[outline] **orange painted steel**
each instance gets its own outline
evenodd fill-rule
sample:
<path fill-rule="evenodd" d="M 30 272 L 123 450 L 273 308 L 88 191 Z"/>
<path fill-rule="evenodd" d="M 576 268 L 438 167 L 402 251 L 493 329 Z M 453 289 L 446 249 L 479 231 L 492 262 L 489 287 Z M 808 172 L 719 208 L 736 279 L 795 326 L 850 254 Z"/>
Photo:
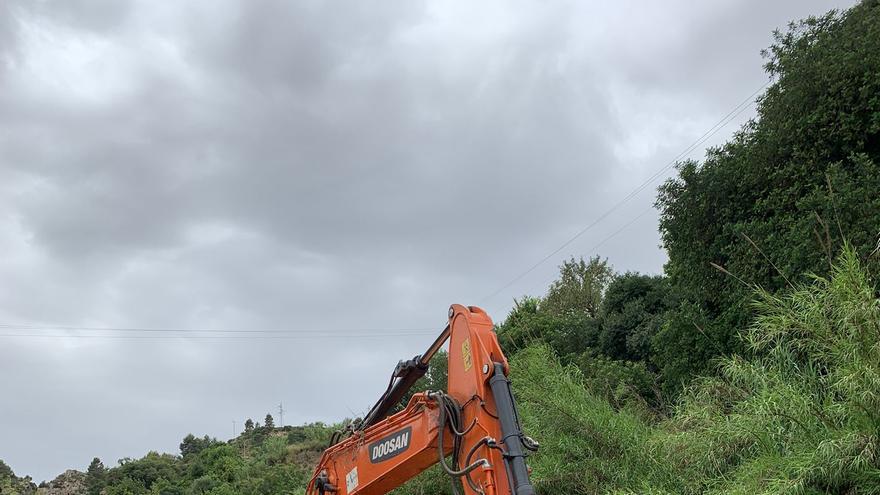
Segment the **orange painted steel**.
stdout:
<path fill-rule="evenodd" d="M 453 448 L 453 436 L 446 424 L 440 425 L 441 405 L 434 395 L 423 392 L 414 395 L 404 410 L 383 419 L 361 431 L 357 431 L 325 451 L 307 488 L 307 495 L 318 495 L 320 491 L 316 485 L 320 476 L 324 491 L 344 495 L 370 495 L 387 493 L 439 461 L 438 444 L 439 436 L 443 435 L 444 454 L 449 455 Z M 487 461 L 470 473 L 471 480 L 485 495 L 512 494 L 501 448 L 489 446 L 504 440 L 494 398 L 489 382 L 496 369 L 503 369 L 504 375 L 509 375 L 508 362 L 500 348 L 491 318 L 481 308 L 453 305 L 450 309 L 449 324 L 445 332 L 449 341 L 448 364 L 448 394 L 461 408 L 461 427 L 464 432 L 459 450 L 463 467 L 482 458 Z M 421 359 L 425 362 L 440 348 L 446 336 L 442 335 Z M 468 483 L 461 483 L 466 495 L 481 494 Z M 476 449 L 468 460 L 464 458 L 472 449 Z"/>

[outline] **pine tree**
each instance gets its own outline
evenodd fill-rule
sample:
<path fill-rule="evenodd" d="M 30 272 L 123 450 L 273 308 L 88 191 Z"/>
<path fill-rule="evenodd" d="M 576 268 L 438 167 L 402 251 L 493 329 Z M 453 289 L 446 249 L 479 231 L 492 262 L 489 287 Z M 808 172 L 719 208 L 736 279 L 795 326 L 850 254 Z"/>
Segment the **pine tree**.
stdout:
<path fill-rule="evenodd" d="M 253 430 L 254 428 L 254 423 L 252 419 L 248 418 L 245 422 L 245 431 L 248 432 Z"/>
<path fill-rule="evenodd" d="M 101 460 L 96 456 L 91 462 L 87 470 L 86 477 L 87 495 L 100 495 L 100 494 L 106 483 L 106 470 Z"/>
<path fill-rule="evenodd" d="M 180 445 L 181 456 L 184 457 L 191 455 L 197 454 L 203 450 L 219 442 L 217 440 L 212 438 L 207 435 L 201 438 L 197 437 L 192 434 L 188 434 L 183 440 Z"/>
<path fill-rule="evenodd" d="M 274 420 L 271 414 L 267 414 L 265 418 L 265 424 L 266 428 L 274 428 Z"/>

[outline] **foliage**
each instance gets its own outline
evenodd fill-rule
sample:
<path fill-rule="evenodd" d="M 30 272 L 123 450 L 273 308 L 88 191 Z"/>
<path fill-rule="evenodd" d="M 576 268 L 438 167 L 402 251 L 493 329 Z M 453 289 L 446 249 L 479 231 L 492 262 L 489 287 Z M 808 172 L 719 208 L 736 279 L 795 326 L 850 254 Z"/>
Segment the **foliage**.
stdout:
<path fill-rule="evenodd" d="M 9 479 L 15 477 L 13 470 L 4 462 L 0 459 L 0 479 Z"/>
<path fill-rule="evenodd" d="M 615 360 L 599 354 L 584 353 L 572 362 L 579 368 L 583 376 L 583 385 L 594 394 L 602 398 L 615 408 L 628 408 L 645 416 L 650 417 L 660 413 L 665 409 L 658 376 L 643 362 Z"/>
<path fill-rule="evenodd" d="M 547 309 L 547 298 L 526 297 L 516 302 L 509 316 L 497 329 L 500 343 L 507 353 L 512 354 L 533 345 L 547 345 L 563 362 L 577 364 L 585 374 L 584 384 L 596 394 L 612 402 L 615 407 L 633 406 L 643 410 L 647 408 L 662 408 L 663 402 L 660 383 L 653 364 L 652 340 L 659 331 L 665 314 L 673 305 L 667 281 L 664 277 L 628 273 L 617 276 L 603 263 L 608 283 L 591 304 L 596 304 L 595 315 L 582 310 L 576 301 L 569 299 L 577 307 L 567 308 L 558 305 L 551 310 Z M 564 286 L 571 266 L 588 266 L 581 261 L 560 266 L 560 278 L 551 287 L 551 291 Z M 591 264 L 599 264 L 599 258 L 593 258 Z"/>
<path fill-rule="evenodd" d="M 719 361 L 720 376 L 703 378 L 689 386 L 671 418 L 652 424 L 630 410 L 619 410 L 591 392 L 579 367 L 561 365 L 547 346 L 532 347 L 515 355 L 512 361 L 514 385 L 526 430 L 542 444 L 541 452 L 530 459 L 539 493 L 727 493 L 760 494 L 795 493 L 880 493 L 880 299 L 854 251 L 846 250 L 828 278 L 813 277 L 811 284 L 800 286 L 781 296 L 759 290 L 755 322 L 744 335 L 744 343 L 755 356 L 749 359 L 737 355 Z"/>
<path fill-rule="evenodd" d="M 558 354 L 562 356 L 573 356 L 582 353 L 597 343 L 600 330 L 599 321 L 583 313 L 552 314 L 544 311 L 542 306 L 535 306 L 542 309 L 532 312 L 520 312 L 515 319 L 508 319 L 498 328 L 499 340 L 502 348 L 511 353 L 537 343 L 543 343 L 548 345 Z"/>
<path fill-rule="evenodd" d="M 37 487 L 28 476 L 21 478 L 17 477 L 11 468 L 0 459 L 0 494 L 19 495 L 30 495 L 36 493 Z"/>
<path fill-rule="evenodd" d="M 143 458 L 138 460 L 126 459 L 121 460 L 119 466 L 107 472 L 107 486 L 110 493 L 112 488 L 120 484 L 130 487 L 136 485 L 142 488 L 145 493 L 157 481 L 161 479 L 171 480 L 176 479 L 181 475 L 182 467 L 178 457 L 168 454 L 160 454 L 156 452 L 150 452 Z"/>
<path fill-rule="evenodd" d="M 551 314 L 562 315 L 574 313 L 581 313 L 593 317 L 597 316 L 603 293 L 613 278 L 613 271 L 607 261 L 596 256 L 586 261 L 582 258 L 566 260 L 560 267 L 560 278 L 552 284 L 543 303 L 545 310 Z"/>
<path fill-rule="evenodd" d="M 227 444 L 205 436 L 201 438 L 189 434 L 181 444 L 181 456 L 175 456 L 152 452 L 140 459 L 123 459 L 118 466 L 108 469 L 97 458 L 92 461 L 86 476 L 89 493 L 100 483 L 99 493 L 110 495 L 152 494 L 161 495 L 229 494 L 270 495 L 300 491 L 305 487 L 312 468 L 326 445 L 332 428 L 319 423 L 274 430 L 266 428 L 252 428 Z"/>
<path fill-rule="evenodd" d="M 540 493 L 599 493 L 619 487 L 633 486 L 644 466 L 648 464 L 643 448 L 650 429 L 640 418 L 626 411 L 618 411 L 602 398 L 595 395 L 585 386 L 581 371 L 573 365 L 562 366 L 546 346 L 535 346 L 513 356 L 511 375 L 524 429 L 542 445 L 539 453 L 532 456 L 529 463 L 533 470 L 532 479 Z"/>
<path fill-rule="evenodd" d="M 213 445 L 219 443 L 216 439 L 211 438 L 206 435 L 201 438 L 196 437 L 192 434 L 188 434 L 181 443 L 179 447 L 181 456 L 186 457 L 190 455 L 196 454 Z"/>
<path fill-rule="evenodd" d="M 815 278 L 811 285 L 798 288 L 786 296 L 776 296 L 762 290 L 756 306 L 759 317 L 744 338 L 748 347 L 761 357 L 752 361 L 736 357 L 723 361 L 721 379 L 710 380 L 695 389 L 678 416 L 679 423 L 714 412 L 716 420 L 698 429 L 713 443 L 704 447 L 716 453 L 725 453 L 737 462 L 730 481 L 719 485 L 722 490 L 740 493 L 821 492 L 826 493 L 880 493 L 880 301 L 853 251 L 846 250 L 829 279 Z M 718 421 L 719 412 L 725 413 L 725 421 Z"/>
<path fill-rule="evenodd" d="M 101 491 L 104 487 L 106 483 L 106 469 L 103 462 L 95 456 L 88 467 L 86 474 L 86 483 L 88 495 L 100 495 Z"/>
<path fill-rule="evenodd" d="M 602 301 L 600 310 L 601 328 L 598 338 L 598 350 L 604 355 L 612 359 L 650 363 L 652 355 L 652 341 L 661 328 L 666 311 L 673 306 L 671 293 L 667 279 L 660 276 L 652 276 L 635 273 L 626 273 L 615 278 L 609 285 Z"/>
<path fill-rule="evenodd" d="M 736 338 L 736 331 L 748 324 L 751 313 L 746 301 L 753 284 L 774 292 L 806 280 L 805 273 L 829 274 L 832 255 L 847 237 L 862 254 L 873 249 L 880 222 L 880 97 L 880 1 L 863 1 L 852 9 L 792 23 L 786 32 L 776 32 L 774 44 L 766 52 L 768 73 L 776 79 L 758 103 L 758 118 L 745 126 L 730 143 L 709 151 L 703 163 L 680 163 L 678 177 L 661 187 L 657 203 L 661 210 L 660 230 L 669 258 L 665 271 L 682 302 L 653 343 L 666 383 L 676 388 L 707 369 L 714 356 L 745 351 Z M 715 269 L 710 262 L 725 268 L 733 277 Z"/>

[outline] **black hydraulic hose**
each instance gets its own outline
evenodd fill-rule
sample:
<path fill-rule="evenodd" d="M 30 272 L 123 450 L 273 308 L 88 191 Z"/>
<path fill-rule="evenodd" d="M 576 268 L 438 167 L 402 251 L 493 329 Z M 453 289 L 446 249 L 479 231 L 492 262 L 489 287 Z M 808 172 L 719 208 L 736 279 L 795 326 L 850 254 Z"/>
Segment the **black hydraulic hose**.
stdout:
<path fill-rule="evenodd" d="M 456 430 L 450 424 L 450 428 L 452 428 L 455 435 L 458 436 L 462 437 L 471 431 L 476 425 L 476 418 L 474 418 L 468 427 L 463 430 L 465 431 L 460 432 Z"/>
<path fill-rule="evenodd" d="M 487 464 L 486 459 L 480 459 L 462 469 L 458 469 L 457 462 L 453 461 L 453 467 L 448 466 L 445 459 L 443 443 L 444 432 L 441 430 L 438 435 L 438 450 L 439 462 L 444 471 L 453 479 L 465 476 L 477 468 Z M 447 418 L 447 402 L 448 398 L 442 392 L 435 392 L 430 395 L 438 404 L 440 417 L 438 422 L 444 429 L 447 423 L 447 420 L 452 418 Z M 452 486 L 454 494 L 458 495 L 458 490 L 453 481 Z M 454 435 L 456 439 L 460 439 L 459 435 Z M 454 450 L 453 458 L 457 457 Z M 473 480 L 469 480 L 469 483 Z"/>
<path fill-rule="evenodd" d="M 466 464 L 470 463 L 472 456 L 477 452 L 478 448 L 484 445 L 489 446 L 489 437 L 484 437 L 471 448 L 465 459 Z M 472 490 L 473 490 L 479 493 L 484 493 L 481 487 L 476 483 L 473 480 L 470 476 L 470 471 L 465 476 L 465 478 Z"/>

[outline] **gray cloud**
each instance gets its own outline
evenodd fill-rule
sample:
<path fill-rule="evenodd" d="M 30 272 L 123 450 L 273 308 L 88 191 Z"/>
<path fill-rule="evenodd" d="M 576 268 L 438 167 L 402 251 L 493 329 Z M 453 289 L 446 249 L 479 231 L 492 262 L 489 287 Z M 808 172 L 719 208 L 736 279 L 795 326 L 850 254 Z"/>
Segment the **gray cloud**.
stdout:
<path fill-rule="evenodd" d="M 396 359 L 418 353 L 432 338 L 427 328 L 441 328 L 448 303 L 482 304 L 501 320 L 514 296 L 543 292 L 561 258 L 588 251 L 652 204 L 651 188 L 547 262 L 491 299 L 482 300 L 593 220 L 693 141 L 765 80 L 758 51 L 770 42 L 770 31 L 790 20 L 850 2 L 759 2 L 583 4 L 399 2 L 128 2 L 80 0 L 0 3 L 0 287 L 0 323 L 103 327 L 320 330 L 321 335 L 283 339 L 88 339 L 75 336 L 102 332 L 4 330 L 0 333 L 71 334 L 70 338 L 0 338 L 0 373 L 4 375 L 0 454 L 18 472 L 45 479 L 69 467 L 84 468 L 95 454 L 108 462 L 154 450 L 172 451 L 187 432 L 228 437 L 233 421 L 261 417 L 284 399 L 288 421 L 336 420 L 362 412 L 375 399 Z M 620 270 L 660 271 L 665 257 L 657 246 L 656 213 L 651 211 L 598 249 Z M 391 339 L 375 328 L 419 329 Z M 733 124 L 707 144 L 729 137 Z"/>

